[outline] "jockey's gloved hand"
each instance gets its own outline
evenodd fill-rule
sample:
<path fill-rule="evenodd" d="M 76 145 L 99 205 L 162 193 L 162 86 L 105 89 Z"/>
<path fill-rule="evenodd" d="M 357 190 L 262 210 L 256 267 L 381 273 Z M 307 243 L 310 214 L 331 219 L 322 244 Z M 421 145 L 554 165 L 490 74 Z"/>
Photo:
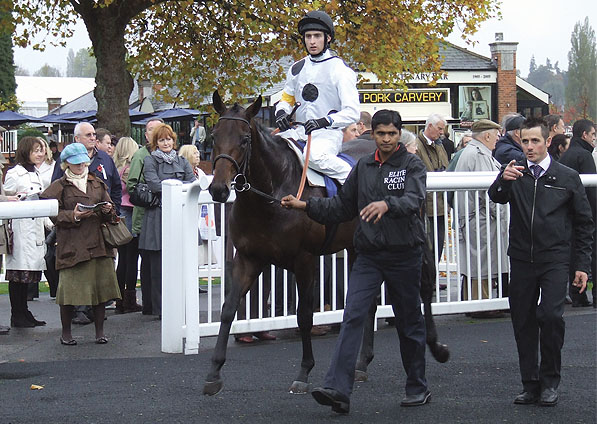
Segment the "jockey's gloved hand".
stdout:
<path fill-rule="evenodd" d="M 286 131 L 290 129 L 291 128 L 291 124 L 290 117 L 285 111 L 281 110 L 277 112 L 276 117 L 276 124 L 277 128 L 281 131 Z"/>
<path fill-rule="evenodd" d="M 325 118 L 313 119 L 307 120 L 304 124 L 304 128 L 306 136 L 307 135 L 311 134 L 314 130 L 325 128 L 330 126 L 331 124 L 327 117 L 323 117 Z"/>

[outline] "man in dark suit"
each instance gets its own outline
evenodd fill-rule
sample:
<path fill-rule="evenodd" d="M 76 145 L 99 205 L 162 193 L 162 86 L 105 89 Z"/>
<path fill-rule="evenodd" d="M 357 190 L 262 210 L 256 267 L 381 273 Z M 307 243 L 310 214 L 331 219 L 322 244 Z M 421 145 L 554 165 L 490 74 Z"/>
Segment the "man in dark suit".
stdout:
<path fill-rule="evenodd" d="M 523 391 L 514 399 L 514 404 L 531 404 L 538 403 L 543 406 L 557 405 L 561 366 L 561 351 L 564 341 L 565 325 L 563 316 L 569 269 L 572 263 L 573 284 L 581 293 L 586 289 L 587 275 L 591 261 L 591 248 L 594 225 L 585 191 L 578 173 L 552 159 L 547 152 L 550 142 L 548 128 L 544 120 L 528 119 L 521 126 L 522 146 L 527 159 L 517 162 L 513 160 L 504 167 L 489 190 L 489 197 L 496 203 L 510 203 L 510 225 L 508 254 L 510 258 L 511 275 L 509 290 L 511 316 L 518 352 Z M 574 240 L 574 261 L 569 263 L 571 240 Z"/>
<path fill-rule="evenodd" d="M 580 174 L 596 174 L 597 170 L 593 158 L 592 153 L 596 135 L 595 125 L 591 120 L 582 119 L 575 122 L 573 126 L 573 136 L 570 142 L 569 148 L 564 152 L 559 161 L 564 165 L 575 170 Z M 596 285 L 597 273 L 597 232 L 594 228 L 593 237 L 593 251 L 591 264 L 593 287 L 592 291 L 593 307 L 597 307 Z M 572 306 L 577 307 L 590 306 L 591 304 L 584 293 L 581 294 L 576 287 L 570 285 L 570 296 L 572 300 Z M 586 187 L 585 191 L 591 208 L 592 216 L 595 217 L 597 212 L 597 187 Z M 569 282 L 572 283 L 574 276 L 571 274 Z"/>

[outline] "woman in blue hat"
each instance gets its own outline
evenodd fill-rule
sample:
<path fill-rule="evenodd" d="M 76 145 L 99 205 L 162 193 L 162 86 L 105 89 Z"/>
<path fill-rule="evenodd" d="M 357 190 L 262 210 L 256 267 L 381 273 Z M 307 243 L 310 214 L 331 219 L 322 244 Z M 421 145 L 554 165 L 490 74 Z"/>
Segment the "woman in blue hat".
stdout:
<path fill-rule="evenodd" d="M 64 171 L 64 175 L 43 192 L 40 197 L 57 199 L 59 203 L 59 212 L 57 217 L 53 218 L 57 229 L 56 268 L 60 273 L 56 301 L 60 306 L 60 312 L 62 327 L 61 343 L 65 345 L 74 345 L 78 344 L 71 334 L 71 322 L 75 305 L 92 305 L 95 318 L 95 343 L 104 345 L 108 340 L 104 334 L 105 303 L 109 300 L 121 298 L 113 263 L 114 249 L 105 245 L 100 226 L 104 222 L 116 222 L 118 218 L 104 183 L 92 173 L 87 172 L 90 160 L 85 145 L 78 143 L 72 143 L 64 148 L 61 154 L 61 166 Z M 95 208 L 83 208 L 99 204 L 103 204 Z"/>

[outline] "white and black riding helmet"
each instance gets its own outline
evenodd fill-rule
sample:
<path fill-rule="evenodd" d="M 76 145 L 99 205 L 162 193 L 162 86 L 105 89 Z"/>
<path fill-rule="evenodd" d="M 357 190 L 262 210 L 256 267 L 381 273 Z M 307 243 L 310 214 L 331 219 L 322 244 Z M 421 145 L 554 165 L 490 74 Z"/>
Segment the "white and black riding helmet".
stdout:
<path fill-rule="evenodd" d="M 334 41 L 335 37 L 333 21 L 327 13 L 323 11 L 309 11 L 299 22 L 298 27 L 298 31 L 302 38 L 304 44 L 304 34 L 308 31 L 321 31 L 331 36 L 330 43 Z M 326 38 L 323 51 L 326 51 L 329 45 Z"/>

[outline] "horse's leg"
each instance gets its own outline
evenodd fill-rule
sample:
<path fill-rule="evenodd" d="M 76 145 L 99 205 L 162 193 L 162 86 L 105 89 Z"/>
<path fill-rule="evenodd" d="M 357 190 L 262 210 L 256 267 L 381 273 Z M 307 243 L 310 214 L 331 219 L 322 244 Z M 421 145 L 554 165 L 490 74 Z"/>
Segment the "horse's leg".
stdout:
<path fill-rule="evenodd" d="M 203 393 L 207 395 L 214 395 L 221 391 L 223 384 L 222 380 L 220 376 L 220 371 L 225 362 L 226 356 L 227 344 L 230 333 L 231 325 L 238 307 L 241 297 L 246 294 L 252 283 L 258 276 L 263 267 L 262 264 L 255 264 L 238 252 L 233 261 L 233 266 L 232 279 L 229 284 L 230 290 L 226 292 L 225 301 L 222 308 L 221 321 L 217 342 L 212 357 L 210 370 L 206 378 Z"/>
<path fill-rule="evenodd" d="M 367 318 L 364 325 L 363 336 L 360 354 L 355 369 L 355 381 L 360 382 L 367 381 L 368 377 L 367 370 L 368 365 L 370 364 L 374 357 L 374 332 L 375 316 L 377 308 L 377 295 L 373 300 L 373 301 L 369 309 Z"/>
<path fill-rule="evenodd" d="M 297 318 L 301 336 L 303 351 L 300 372 L 290 387 L 289 392 L 295 394 L 304 394 L 310 391 L 311 385 L 308 381 L 309 374 L 315 363 L 312 349 L 311 332 L 313 325 L 313 294 L 314 260 L 309 254 L 309 257 L 297 262 L 295 269 L 299 299 L 298 303 Z"/>
<path fill-rule="evenodd" d="M 432 313 L 431 306 L 433 291 L 431 287 L 426 287 L 425 283 L 425 279 L 422 279 L 421 292 L 421 297 L 423 304 L 425 322 L 426 332 L 426 342 L 432 354 L 437 361 L 441 363 L 444 363 L 448 361 L 450 355 L 449 350 L 447 345 L 439 343 L 437 332 Z"/>

